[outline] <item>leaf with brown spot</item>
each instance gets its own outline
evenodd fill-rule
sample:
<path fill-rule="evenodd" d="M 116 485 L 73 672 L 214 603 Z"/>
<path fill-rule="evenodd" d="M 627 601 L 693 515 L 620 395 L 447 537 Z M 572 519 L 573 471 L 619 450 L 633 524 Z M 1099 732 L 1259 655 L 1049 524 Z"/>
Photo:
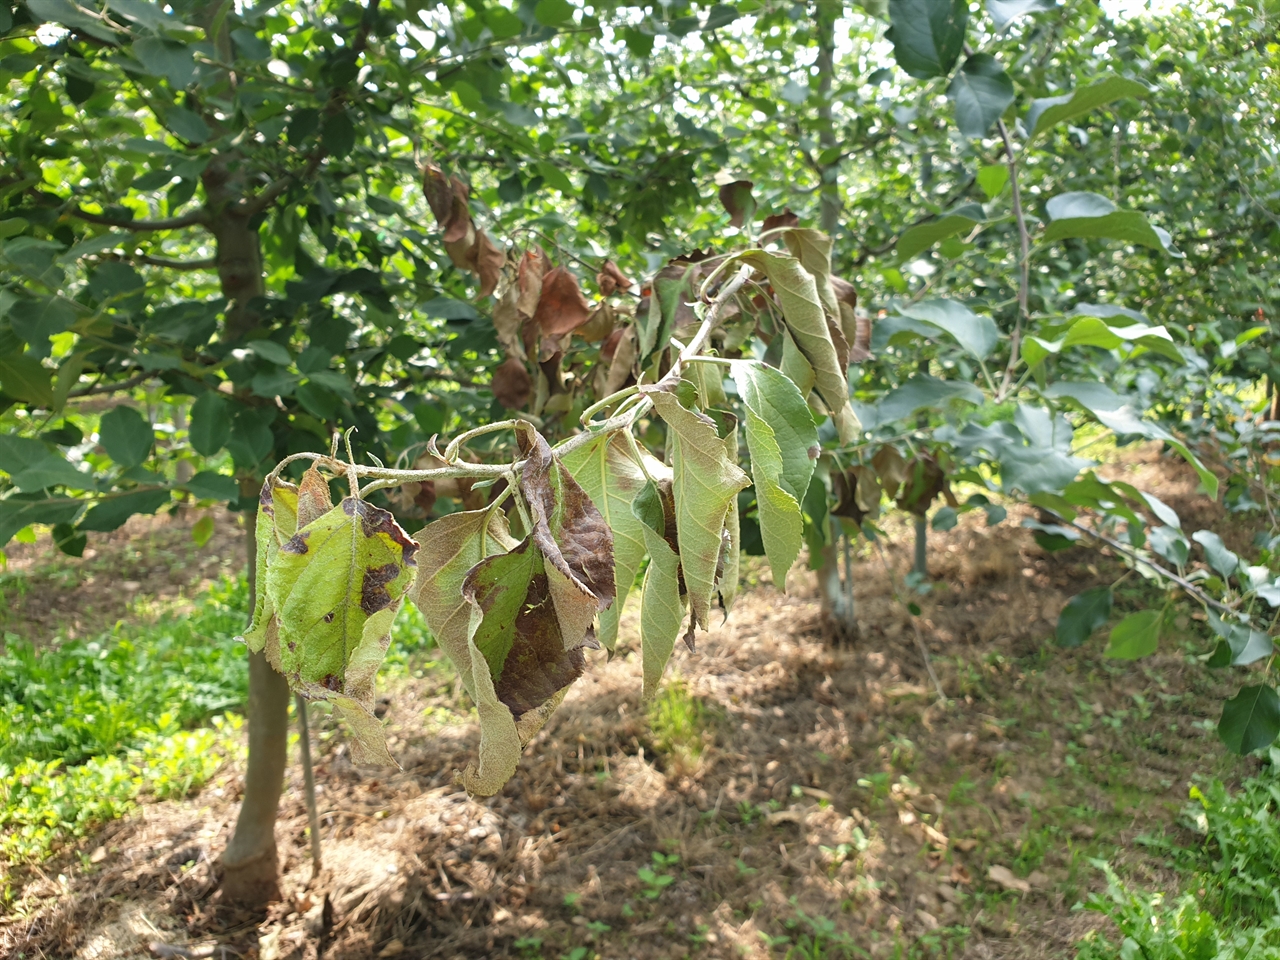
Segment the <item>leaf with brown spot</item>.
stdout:
<path fill-rule="evenodd" d="M 615 263 L 611 260 L 605 260 L 600 271 L 596 276 L 597 285 L 602 296 L 609 296 L 619 290 L 626 292 L 634 285 L 634 281 L 621 272 Z"/>
<path fill-rule="evenodd" d="M 262 651 L 275 632 L 274 625 L 275 609 L 269 598 L 266 586 L 266 578 L 280 545 L 292 537 L 296 529 L 298 513 L 298 487 L 277 478 L 268 478 L 261 487 L 255 529 L 255 605 L 251 625 L 242 638 L 252 653 Z"/>
<path fill-rule="evenodd" d="M 330 693 L 342 694 L 372 709 L 375 677 L 389 643 L 391 625 L 414 575 L 416 545 L 386 511 L 357 498 L 347 497 L 336 507 L 301 528 L 280 547 L 269 568 L 266 585 L 269 598 L 278 613 L 281 670 L 296 693 L 327 700 Z M 368 745 L 371 752 L 385 751 L 385 746 Z"/>
<path fill-rule="evenodd" d="M 558 337 L 571 332 L 586 323 L 590 313 L 590 307 L 581 291 L 577 277 L 564 267 L 558 267 L 545 274 L 542 279 L 541 290 L 533 320 L 545 336 Z"/>
<path fill-rule="evenodd" d="M 615 328 L 616 316 L 613 306 L 606 301 L 600 303 L 592 312 L 586 324 L 576 330 L 575 334 L 585 342 L 590 343 L 604 341 L 613 333 Z"/>
<path fill-rule="evenodd" d="M 799 225 L 799 217 L 787 207 L 781 214 L 777 214 L 766 217 L 763 222 L 762 231 L 766 233 L 773 230 L 785 228 L 796 227 Z"/>
<path fill-rule="evenodd" d="M 718 195 L 721 203 L 730 216 L 730 226 L 739 228 L 753 219 L 756 205 L 752 192 L 754 183 L 747 180 L 737 180 L 719 187 Z"/>
<path fill-rule="evenodd" d="M 885 445 L 880 448 L 872 459 L 872 465 L 876 471 L 885 494 L 891 498 L 896 498 L 900 489 L 907 479 L 909 473 L 907 463 L 897 448 L 891 445 Z"/>
<path fill-rule="evenodd" d="M 950 495 L 949 485 L 944 472 L 935 458 L 927 454 L 921 454 L 906 464 L 906 479 L 896 499 L 897 504 L 900 508 L 917 516 L 924 517 L 933 501 L 939 494 Z"/>
<path fill-rule="evenodd" d="M 874 520 L 878 517 L 882 492 L 878 475 L 873 467 L 859 465 L 842 472 L 835 471 L 831 475 L 833 490 L 838 503 L 829 511 L 832 515 L 851 519 L 855 525 L 860 526 L 865 518 L 869 517 Z"/>
<path fill-rule="evenodd" d="M 506 261 L 505 251 L 499 248 L 485 231 L 478 231 L 475 256 L 476 268 L 480 281 L 479 298 L 485 298 L 494 293 L 501 275 L 502 268 Z"/>
<path fill-rule="evenodd" d="M 508 409 L 515 410 L 524 409 L 532 396 L 533 382 L 524 363 L 515 357 L 509 357 L 493 371 L 491 382 L 491 389 L 496 400 Z"/>
<path fill-rule="evenodd" d="M 527 422 L 518 422 L 516 435 L 521 455 L 527 459 L 518 484 L 533 519 L 532 537 L 545 560 L 549 589 L 567 649 L 585 644 L 595 616 L 612 604 L 616 596 L 612 531 L 591 499 L 554 454 L 544 438 Z"/>

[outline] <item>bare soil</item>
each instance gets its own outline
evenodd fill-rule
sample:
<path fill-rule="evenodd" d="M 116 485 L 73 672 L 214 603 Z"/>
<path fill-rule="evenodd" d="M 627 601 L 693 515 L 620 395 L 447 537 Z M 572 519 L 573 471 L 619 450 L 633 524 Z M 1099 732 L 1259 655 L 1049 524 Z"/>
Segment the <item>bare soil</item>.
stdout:
<path fill-rule="evenodd" d="M 1192 606 L 1179 604 L 1176 635 L 1163 637 L 1160 653 L 1136 663 L 1103 660 L 1101 635 L 1076 652 L 1052 646 L 1054 624 L 1064 601 L 1084 588 L 1117 579 L 1124 569 L 1104 551 L 1083 547 L 1046 555 L 1013 513 L 1005 524 L 988 528 L 977 511 L 949 532 L 931 534 L 931 592 L 923 596 L 920 639 L 895 595 L 911 562 L 910 530 L 895 523 L 883 558 L 863 541 L 855 567 L 861 638 L 847 649 L 828 644 L 808 574 L 796 572 L 791 595 L 778 592 L 758 565 L 729 620 L 700 639 L 697 654 L 678 651 L 668 676 L 677 692 L 664 701 L 693 731 L 673 735 L 641 701 L 635 623 L 624 626 L 620 656 L 595 658 L 499 797 L 472 801 L 452 781 L 476 750 L 478 729 L 448 665 L 424 662 L 389 681 L 387 719 L 401 772 L 353 768 L 340 732 L 323 720 L 318 770 L 325 870 L 312 882 L 299 770 L 291 772 L 277 832 L 289 896 L 264 918 L 239 914 L 218 901 L 215 863 L 233 825 L 242 771 L 232 764 L 219 781 L 186 801 L 148 804 L 55 861 L 11 878 L 24 886 L 0 929 L 0 954 L 31 957 L 127 958 L 148 956 L 151 942 L 182 944 L 204 956 L 279 958 L 449 957 L 602 958 L 930 957 L 1069 957 L 1097 915 L 1072 909 L 1101 879 L 1088 858 L 1107 858 L 1135 882 L 1170 889 L 1180 880 L 1139 838 L 1173 832 L 1193 774 L 1238 778 L 1253 768 L 1225 753 L 1214 731 L 1221 702 L 1241 677 L 1207 670 L 1193 658 L 1211 646 Z M 47 630 L 74 603 L 109 618 L 120 600 L 99 582 L 134 556 L 148 591 L 165 577 L 164 556 L 184 558 L 157 594 L 195 589 L 208 570 L 238 564 L 240 551 L 223 513 L 212 548 L 188 558 L 180 546 L 185 523 L 158 524 L 92 546 L 104 572 L 44 585 L 42 556 L 31 556 L 27 597 L 8 612 L 16 626 Z M 1211 525 L 1238 547 L 1250 540 L 1249 523 L 1195 497 L 1195 474 L 1145 448 L 1100 471 L 1155 491 L 1196 527 Z M 1122 613 L 1156 598 L 1151 588 L 1132 575 L 1116 593 Z M 922 645 L 946 694 L 940 703 L 927 672 Z"/>

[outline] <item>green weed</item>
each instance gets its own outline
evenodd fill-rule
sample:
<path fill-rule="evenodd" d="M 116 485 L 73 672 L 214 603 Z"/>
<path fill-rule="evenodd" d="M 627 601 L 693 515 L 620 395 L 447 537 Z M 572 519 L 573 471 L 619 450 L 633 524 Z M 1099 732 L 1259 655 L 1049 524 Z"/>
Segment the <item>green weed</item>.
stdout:
<path fill-rule="evenodd" d="M 648 717 L 653 736 L 655 748 L 669 759 L 674 773 L 681 775 L 696 770 L 707 743 L 711 718 L 707 709 L 700 699 L 692 696 L 683 682 L 677 681 L 665 686 L 649 706 Z"/>

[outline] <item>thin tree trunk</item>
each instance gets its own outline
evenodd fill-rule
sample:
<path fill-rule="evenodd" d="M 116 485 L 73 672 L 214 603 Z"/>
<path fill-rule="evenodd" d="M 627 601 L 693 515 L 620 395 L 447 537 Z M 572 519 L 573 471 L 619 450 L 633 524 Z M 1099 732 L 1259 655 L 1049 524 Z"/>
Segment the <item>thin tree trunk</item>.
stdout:
<path fill-rule="evenodd" d="M 256 908 L 280 898 L 278 859 L 274 830 L 287 760 L 289 686 L 284 677 L 270 666 L 262 652 L 249 655 L 249 694 L 248 713 L 249 753 L 242 803 L 234 833 L 221 859 L 223 898 L 228 901 Z M 246 539 L 251 610 L 255 600 L 256 556 L 256 513 L 250 510 L 246 515 Z M 252 481 L 241 481 L 242 497 L 256 492 Z"/>

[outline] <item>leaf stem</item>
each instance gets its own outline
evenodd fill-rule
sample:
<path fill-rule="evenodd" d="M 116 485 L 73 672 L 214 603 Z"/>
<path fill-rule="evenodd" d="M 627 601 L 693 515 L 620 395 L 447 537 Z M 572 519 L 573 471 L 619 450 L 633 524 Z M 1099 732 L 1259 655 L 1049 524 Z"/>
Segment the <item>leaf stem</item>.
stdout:
<path fill-rule="evenodd" d="M 514 428 L 518 422 L 516 418 L 486 424 L 472 429 L 454 438 L 445 449 L 443 457 L 447 462 L 455 462 L 462 445 L 479 436 Z"/>
<path fill-rule="evenodd" d="M 585 409 L 580 416 L 580 421 L 584 427 L 590 425 L 591 418 L 599 411 L 639 392 L 639 385 L 632 385 L 616 392 L 600 400 Z"/>
<path fill-rule="evenodd" d="M 1029 319 L 1029 286 L 1030 240 L 1023 206 L 1016 161 L 1007 125 L 1002 118 L 998 120 L 998 127 L 1003 143 L 1010 175 L 1013 214 L 1018 228 L 1020 248 L 1018 300 L 1019 309 L 1011 339 L 1010 358 L 1004 374 L 998 399 L 1002 399 L 1012 382 L 1013 374 L 1018 362 L 1023 322 Z"/>

